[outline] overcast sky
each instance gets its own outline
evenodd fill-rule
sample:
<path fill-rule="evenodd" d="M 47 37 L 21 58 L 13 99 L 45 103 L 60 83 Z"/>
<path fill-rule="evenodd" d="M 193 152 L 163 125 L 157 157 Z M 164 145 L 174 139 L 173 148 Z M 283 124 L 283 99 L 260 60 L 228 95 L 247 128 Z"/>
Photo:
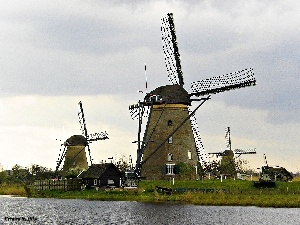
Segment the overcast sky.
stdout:
<path fill-rule="evenodd" d="M 140 1 L 73 1 L 25 1 L 3 0 L 0 5 L 0 163 L 6 170 L 17 164 L 28 167 L 34 163 L 54 169 L 59 152 L 60 144 L 56 139 L 64 140 L 74 134 L 80 134 L 80 127 L 77 114 L 77 102 L 82 101 L 89 134 L 106 130 L 110 139 L 93 143 L 90 145 L 95 164 L 110 157 L 136 156 L 136 144 L 131 143 L 137 139 L 137 121 L 131 120 L 127 105 L 135 103 L 144 96 L 136 90 L 146 91 L 145 86 L 144 64 L 147 64 L 148 91 L 162 85 L 169 84 L 165 67 L 160 30 L 160 18 L 168 12 L 173 13 L 185 84 L 185 88 L 189 91 L 191 82 L 252 67 L 257 81 L 257 86 L 216 94 L 199 109 L 196 114 L 202 139 L 206 152 L 220 151 L 225 149 L 225 127 L 231 127 L 232 148 L 248 149 L 256 147 L 257 155 L 242 156 L 249 161 L 250 168 L 256 168 L 264 164 L 263 154 L 267 155 L 268 164 L 283 166 L 292 172 L 299 171 L 300 109 L 300 0 L 246 1 L 239 0 L 225 1 Z"/>

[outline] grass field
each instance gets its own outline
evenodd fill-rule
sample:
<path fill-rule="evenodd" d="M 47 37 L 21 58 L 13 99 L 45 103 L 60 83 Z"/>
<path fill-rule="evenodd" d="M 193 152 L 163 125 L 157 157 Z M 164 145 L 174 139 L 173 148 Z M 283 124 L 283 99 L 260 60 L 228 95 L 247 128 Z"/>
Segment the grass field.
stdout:
<path fill-rule="evenodd" d="M 26 196 L 26 192 L 24 186 L 25 185 L 9 184 L 3 184 L 5 185 L 0 185 L 0 195 L 17 195 Z"/>
<path fill-rule="evenodd" d="M 6 194 L 26 196 L 26 193 L 30 193 L 30 197 L 57 198 L 85 199 L 89 200 L 120 201 L 158 202 L 170 202 L 186 204 L 205 205 L 234 206 L 248 206 L 271 207 L 300 207 L 300 181 L 286 182 L 276 182 L 276 188 L 254 188 L 253 181 L 231 180 L 223 180 L 221 183 L 220 180 L 178 181 L 175 180 L 174 186 L 170 181 L 164 180 L 158 181 L 140 181 L 138 189 L 110 189 L 103 191 L 90 190 L 78 191 L 49 191 L 33 192 L 27 191 L 21 186 L 0 186 L 0 194 Z M 172 194 L 163 194 L 156 186 L 167 188 L 172 188 Z M 186 192 L 174 192 L 174 190 L 183 190 Z"/>

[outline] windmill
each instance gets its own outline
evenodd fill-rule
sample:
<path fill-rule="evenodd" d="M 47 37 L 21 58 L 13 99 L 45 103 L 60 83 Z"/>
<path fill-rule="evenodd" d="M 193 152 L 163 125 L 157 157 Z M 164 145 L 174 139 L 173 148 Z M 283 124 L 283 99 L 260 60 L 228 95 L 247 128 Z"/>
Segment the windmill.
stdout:
<path fill-rule="evenodd" d="M 232 150 L 231 144 L 230 127 L 226 127 L 225 132 L 226 149 L 224 151 L 209 153 L 208 154 L 212 155 L 216 155 L 217 157 L 221 156 L 220 165 L 220 172 L 227 175 L 234 176 L 236 172 L 236 168 L 238 168 L 238 164 L 236 160 L 239 157 L 243 154 L 256 154 L 256 149 L 246 149 L 248 150 L 238 149 Z M 241 164 L 244 161 L 240 161 Z"/>
<path fill-rule="evenodd" d="M 254 76 L 253 69 L 247 69 L 224 75 L 195 82 L 191 85 L 192 92 L 188 93 L 183 87 L 184 83 L 183 75 L 180 62 L 180 56 L 177 43 L 173 18 L 173 14 L 169 13 L 161 19 L 162 24 L 161 29 L 164 55 L 169 80 L 171 84 L 159 87 L 146 94 L 145 98 L 137 104 L 129 106 L 130 113 L 133 119 L 137 118 L 139 119 L 137 159 L 135 172 L 138 177 L 144 177 L 147 179 L 161 179 L 169 175 L 174 175 L 178 173 L 178 166 L 182 163 L 189 165 L 191 167 L 196 166 L 198 161 L 205 170 L 208 160 L 201 139 L 195 115 L 197 109 L 210 99 L 210 94 L 213 94 L 238 88 L 255 85 L 256 80 Z M 140 138 L 143 116 L 147 118 L 146 128 L 144 134 L 143 140 Z M 200 101 L 199 105 L 192 111 L 190 108 L 192 101 Z"/>
<path fill-rule="evenodd" d="M 87 169 L 88 165 L 85 149 L 87 148 L 90 162 L 90 165 L 92 165 L 92 161 L 91 152 L 89 144 L 95 141 L 108 139 L 107 131 L 93 134 L 88 134 L 81 100 L 78 104 L 79 108 L 78 114 L 81 131 L 83 135 L 74 135 L 67 139 L 61 146 L 59 157 L 57 162 L 56 173 L 64 160 L 63 171 L 66 172 L 71 168 L 80 167 L 78 168 Z"/>
<path fill-rule="evenodd" d="M 231 144 L 230 127 L 226 127 L 225 131 L 225 135 L 226 147 L 225 151 L 217 152 L 208 153 L 208 154 L 215 155 L 218 157 L 221 156 L 227 156 L 231 155 L 234 156 L 234 154 L 238 156 L 236 157 L 240 157 L 243 154 L 256 154 L 256 149 L 234 149 L 232 152 Z"/>

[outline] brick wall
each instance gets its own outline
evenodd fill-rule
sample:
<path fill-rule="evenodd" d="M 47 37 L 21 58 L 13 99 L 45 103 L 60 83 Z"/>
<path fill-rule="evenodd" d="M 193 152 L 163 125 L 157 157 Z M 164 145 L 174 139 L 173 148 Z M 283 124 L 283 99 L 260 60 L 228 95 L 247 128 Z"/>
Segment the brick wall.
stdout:
<path fill-rule="evenodd" d="M 172 135 L 172 143 L 165 142 L 142 166 L 142 172 L 141 176 L 149 180 L 165 179 L 169 177 L 162 174 L 162 166 L 168 163 L 175 163 L 173 164 L 183 163 L 193 165 L 197 165 L 197 157 L 194 139 L 190 123 L 188 119 L 177 132 Z M 151 138 L 153 142 L 149 142 L 144 152 L 143 160 L 147 159 L 150 154 L 154 152 L 158 145 L 159 145 L 180 125 L 182 121 L 188 117 L 188 110 L 186 105 L 182 104 L 167 104 Z M 164 107 L 164 104 L 160 105 L 154 105 L 148 128 L 145 133 L 148 141 L 149 136 L 158 120 Z M 185 177 L 183 176 L 175 175 L 175 178 L 186 179 L 194 178 L 193 175 Z M 168 161 L 168 155 L 170 152 L 173 156 L 172 161 Z M 189 159 L 188 154 L 189 150 L 191 153 L 191 159 Z M 194 170 L 192 174 L 196 174 Z"/>

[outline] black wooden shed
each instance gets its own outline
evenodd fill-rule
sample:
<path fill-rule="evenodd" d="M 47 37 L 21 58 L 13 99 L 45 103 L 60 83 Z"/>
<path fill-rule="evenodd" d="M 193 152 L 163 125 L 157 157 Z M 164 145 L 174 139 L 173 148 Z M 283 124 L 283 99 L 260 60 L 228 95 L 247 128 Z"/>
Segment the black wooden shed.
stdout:
<path fill-rule="evenodd" d="M 106 163 L 102 164 L 93 164 L 87 169 L 89 170 L 84 171 L 77 176 L 82 179 L 82 183 L 88 188 L 104 187 L 111 186 L 116 187 L 120 187 L 121 185 L 121 180 L 122 176 L 118 168 L 112 163 Z"/>

